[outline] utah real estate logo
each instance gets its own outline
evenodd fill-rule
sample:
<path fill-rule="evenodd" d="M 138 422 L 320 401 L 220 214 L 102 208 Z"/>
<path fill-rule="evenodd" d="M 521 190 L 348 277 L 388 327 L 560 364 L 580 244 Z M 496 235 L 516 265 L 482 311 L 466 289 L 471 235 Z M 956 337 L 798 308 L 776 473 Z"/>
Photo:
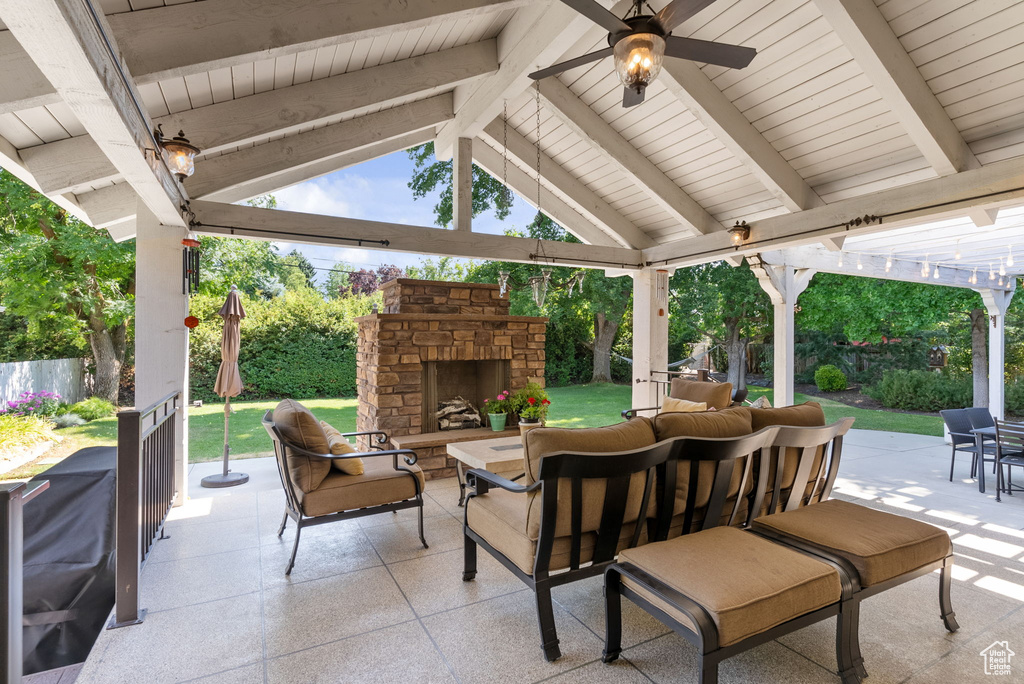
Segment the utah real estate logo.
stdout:
<path fill-rule="evenodd" d="M 1007 676 L 1011 674 L 1011 659 L 1015 654 L 1009 647 L 1007 641 L 996 641 L 979 653 L 984 659 L 984 671 L 985 675 Z"/>

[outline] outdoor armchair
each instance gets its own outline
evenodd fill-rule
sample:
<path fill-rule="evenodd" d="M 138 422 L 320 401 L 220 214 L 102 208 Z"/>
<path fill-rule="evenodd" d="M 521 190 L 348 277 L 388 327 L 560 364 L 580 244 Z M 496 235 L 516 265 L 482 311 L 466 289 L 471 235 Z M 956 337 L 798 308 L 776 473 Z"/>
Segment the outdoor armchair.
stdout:
<path fill-rule="evenodd" d="M 668 397 L 695 402 L 702 402 L 706 404 L 708 409 L 720 410 L 733 405 L 740 405 L 747 395 L 747 389 L 734 391 L 732 383 L 720 383 L 708 381 L 696 381 L 680 378 L 672 378 Z M 621 416 L 628 420 L 637 416 L 642 412 L 659 412 L 662 407 L 650 407 L 648 408 L 633 408 L 622 411 Z"/>
<path fill-rule="evenodd" d="M 561 656 L 555 624 L 551 588 L 600 574 L 621 549 L 632 547 L 646 540 L 645 523 L 653 494 L 655 468 L 669 457 L 672 444 L 656 444 L 649 422 L 642 418 L 610 427 L 585 429 L 539 428 L 526 433 L 525 480 L 517 483 L 484 470 L 470 470 L 466 475 L 470 493 L 465 506 L 465 562 L 463 580 L 473 580 L 477 572 L 477 547 L 482 547 L 535 592 L 542 645 L 546 659 L 552 661 Z"/>
<path fill-rule="evenodd" d="M 361 453 L 332 454 L 320 424 L 305 407 L 291 400 L 284 400 L 274 411 L 267 411 L 262 422 L 273 442 L 276 462 L 285 494 L 285 512 L 277 535 L 282 537 L 289 518 L 296 522 L 295 540 L 285 574 L 290 574 L 294 565 L 301 532 L 304 527 L 410 508 L 418 508 L 419 536 L 424 548 L 428 547 L 423 530 L 423 502 L 424 478 L 421 469 L 416 465 L 417 455 L 412 449 L 384 450 L 379 447 L 388 441 L 388 434 L 379 431 L 344 433 L 343 437 L 368 436 L 375 444 L 372 451 Z M 340 460 L 362 459 L 365 465 L 360 475 L 347 474 L 333 467 L 332 462 Z"/>
<path fill-rule="evenodd" d="M 1024 493 L 1024 487 L 1013 484 L 1012 479 L 1013 466 L 1024 468 L 1024 424 L 997 420 L 993 422 L 996 430 L 996 462 L 998 470 L 996 500 L 1001 502 L 1001 493 L 1004 492 L 1012 496 L 1015 491 Z"/>

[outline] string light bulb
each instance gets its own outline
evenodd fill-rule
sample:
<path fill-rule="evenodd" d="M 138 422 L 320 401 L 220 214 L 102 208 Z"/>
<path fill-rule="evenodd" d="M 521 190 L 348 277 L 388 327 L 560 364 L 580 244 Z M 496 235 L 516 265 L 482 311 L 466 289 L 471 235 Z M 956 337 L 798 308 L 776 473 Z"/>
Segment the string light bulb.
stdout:
<path fill-rule="evenodd" d="M 859 255 L 858 254 L 857 266 L 856 264 L 857 270 L 863 270 L 863 264 Z"/>
<path fill-rule="evenodd" d="M 972 284 L 977 284 L 978 280 L 977 275 L 977 267 L 975 267 L 970 278 L 969 277 L 969 282 Z"/>
<path fill-rule="evenodd" d="M 1003 258 L 1000 258 L 1000 265 L 999 270 L 998 272 L 1000 276 L 1005 276 L 1006 272 L 1004 263 Z"/>
<path fill-rule="evenodd" d="M 932 276 L 935 280 L 940 278 L 939 266 L 940 265 L 936 264 Z"/>
<path fill-rule="evenodd" d="M 956 243 L 954 258 L 955 260 L 959 261 L 961 258 L 961 251 L 959 245 L 960 240 L 958 239 Z"/>
<path fill-rule="evenodd" d="M 892 255 L 893 251 L 891 249 L 890 252 L 886 259 L 884 271 L 887 273 L 890 272 L 892 267 Z"/>
<path fill-rule="evenodd" d="M 1012 249 L 1012 245 L 1008 245 L 1008 255 L 1006 265 L 1012 267 L 1014 264 Z"/>
<path fill-rule="evenodd" d="M 929 259 L 927 255 L 925 260 L 922 265 L 921 274 L 922 278 L 927 278 L 929 274 L 930 268 Z"/>
<path fill-rule="evenodd" d="M 843 266 L 843 255 L 841 251 L 838 256 L 837 266 L 840 268 L 844 267 Z"/>
<path fill-rule="evenodd" d="M 992 264 L 990 261 L 989 266 L 989 278 L 987 278 L 991 281 L 995 280 L 995 275 Z"/>

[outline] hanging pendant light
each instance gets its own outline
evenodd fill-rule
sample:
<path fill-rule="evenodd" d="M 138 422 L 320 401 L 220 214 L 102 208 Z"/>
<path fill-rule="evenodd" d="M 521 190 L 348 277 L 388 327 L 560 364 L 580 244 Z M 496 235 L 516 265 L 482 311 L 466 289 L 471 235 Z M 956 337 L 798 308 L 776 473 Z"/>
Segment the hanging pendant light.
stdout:
<path fill-rule="evenodd" d="M 534 276 L 529 279 L 529 284 L 531 288 L 533 299 L 538 308 L 543 308 L 551 276 L 551 269 L 544 268 L 541 276 Z"/>
<path fill-rule="evenodd" d="M 504 296 L 509 289 L 508 286 L 508 282 L 510 274 L 508 270 L 500 270 L 499 273 L 498 283 L 499 287 L 499 295 Z"/>

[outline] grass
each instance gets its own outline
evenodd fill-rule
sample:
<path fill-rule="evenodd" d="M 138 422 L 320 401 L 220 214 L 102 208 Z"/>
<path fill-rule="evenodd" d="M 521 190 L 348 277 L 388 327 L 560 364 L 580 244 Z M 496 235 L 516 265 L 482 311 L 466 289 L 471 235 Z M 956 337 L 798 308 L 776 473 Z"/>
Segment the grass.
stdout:
<path fill-rule="evenodd" d="M 620 421 L 620 412 L 631 405 L 631 385 L 600 384 L 552 388 L 548 389 L 552 402 L 547 424 L 560 427 L 593 427 Z M 809 400 L 821 402 L 828 423 L 847 417 L 855 417 L 855 428 L 938 436 L 942 436 L 942 421 L 938 416 L 856 408 L 826 399 L 797 394 L 795 399 L 798 404 Z M 116 444 L 116 417 L 112 417 L 57 431 L 64 440 L 44 455 L 46 463 L 29 464 L 0 477 L 6 479 L 31 477 L 58 460 L 84 447 Z M 230 417 L 230 443 L 233 456 L 269 454 L 270 442 L 260 422 L 264 413 L 276 405 L 276 401 L 246 401 L 234 403 L 235 412 Z M 217 403 L 189 409 L 190 462 L 212 461 L 221 458 L 223 452 L 224 404 Z M 356 398 L 306 400 L 302 402 L 319 417 L 343 432 L 354 431 L 356 422 Z M 749 400 L 766 394 L 770 402 L 774 396 L 771 389 L 750 386 Z"/>

